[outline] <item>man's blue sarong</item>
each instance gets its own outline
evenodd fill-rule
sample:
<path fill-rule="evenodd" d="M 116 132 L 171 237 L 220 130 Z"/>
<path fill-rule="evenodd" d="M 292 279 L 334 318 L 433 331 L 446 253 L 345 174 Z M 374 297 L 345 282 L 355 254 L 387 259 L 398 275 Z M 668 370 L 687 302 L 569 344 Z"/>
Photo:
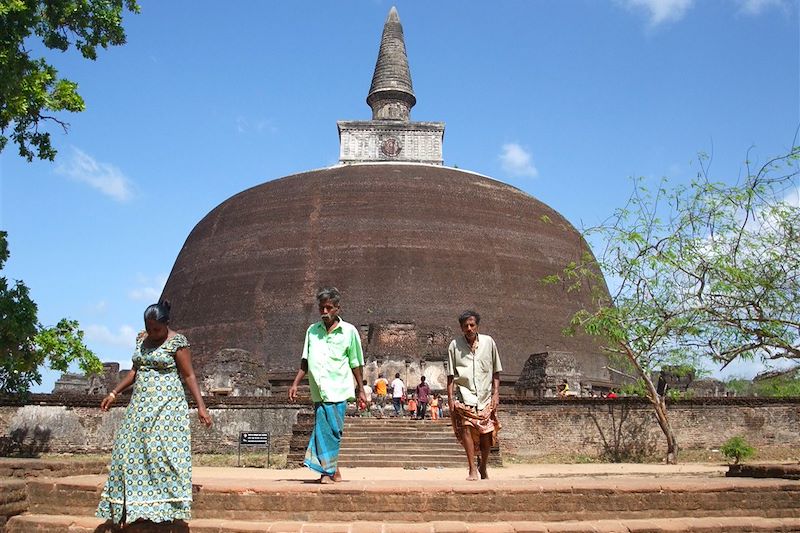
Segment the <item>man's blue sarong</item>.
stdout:
<path fill-rule="evenodd" d="M 324 475 L 333 476 L 337 469 L 340 446 L 343 430 L 344 419 L 347 405 L 346 401 L 331 403 L 315 403 L 315 424 L 305 456 L 304 464 L 310 468 Z"/>

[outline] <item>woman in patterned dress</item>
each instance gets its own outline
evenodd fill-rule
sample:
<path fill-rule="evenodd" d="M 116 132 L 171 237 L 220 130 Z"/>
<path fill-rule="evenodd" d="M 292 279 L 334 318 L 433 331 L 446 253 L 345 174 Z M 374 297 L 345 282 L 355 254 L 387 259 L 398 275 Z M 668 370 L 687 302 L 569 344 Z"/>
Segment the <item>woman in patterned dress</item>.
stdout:
<path fill-rule="evenodd" d="M 138 337 L 132 360 L 133 368 L 114 389 L 101 401 L 101 410 L 107 411 L 120 393 L 133 384 L 133 394 L 115 438 L 109 473 L 96 514 L 117 524 L 131 523 L 140 520 L 159 522 L 189 519 L 191 514 L 192 486 L 191 442 L 187 403 L 181 381 L 181 375 L 195 401 L 200 422 L 209 428 L 212 422 L 204 403 L 193 371 L 188 341 L 183 335 L 168 328 L 170 303 L 163 301 L 146 308 L 144 315 L 145 331 Z"/>

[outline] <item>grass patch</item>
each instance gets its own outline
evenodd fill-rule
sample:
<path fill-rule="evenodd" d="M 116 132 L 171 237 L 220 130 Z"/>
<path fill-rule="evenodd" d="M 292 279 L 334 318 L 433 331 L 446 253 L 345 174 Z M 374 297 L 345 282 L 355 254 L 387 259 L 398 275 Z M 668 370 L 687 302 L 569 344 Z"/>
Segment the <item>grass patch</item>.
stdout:
<path fill-rule="evenodd" d="M 193 457 L 193 465 L 207 467 L 236 467 L 240 457 L 236 454 L 195 454 Z M 267 452 L 259 453 L 248 452 L 241 454 L 241 466 L 256 468 L 267 468 Z M 269 468 L 283 469 L 287 467 L 287 459 L 285 455 L 277 454 L 272 453 L 269 458 Z"/>

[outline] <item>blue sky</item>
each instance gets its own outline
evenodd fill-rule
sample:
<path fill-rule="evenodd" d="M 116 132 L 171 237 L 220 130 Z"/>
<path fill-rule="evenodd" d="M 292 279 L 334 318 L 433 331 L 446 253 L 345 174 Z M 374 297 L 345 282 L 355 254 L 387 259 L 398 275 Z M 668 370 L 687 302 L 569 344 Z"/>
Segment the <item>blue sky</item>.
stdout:
<path fill-rule="evenodd" d="M 578 227 L 600 222 L 627 199 L 633 175 L 684 183 L 697 173 L 696 153 L 712 154 L 712 177 L 733 182 L 742 175 L 745 157 L 756 163 L 785 152 L 793 143 L 800 120 L 800 25 L 797 0 L 561 0 L 476 2 L 452 1 L 232 2 L 143 0 L 141 15 L 126 15 L 127 45 L 100 52 L 97 62 L 84 61 L 74 53 L 46 54 L 63 76 L 78 82 L 88 109 L 65 117 L 71 125 L 68 135 L 53 129 L 58 156 L 54 163 L 26 163 L 11 145 L 0 156 L 0 227 L 8 232 L 11 256 L 3 275 L 25 281 L 39 307 L 40 321 L 50 326 L 64 316 L 80 320 L 89 346 L 104 360 L 128 364 L 144 307 L 156 300 L 188 233 L 210 209 L 242 190 L 293 173 L 334 165 L 338 159 L 337 120 L 367 120 L 371 116 L 366 100 L 384 21 L 392 4 L 396 5 L 403 25 L 417 104 L 412 111 L 412 121 L 445 121 L 444 164 L 485 174 L 520 188 L 555 208 Z M 753 377 L 755 365 L 738 365 L 724 373 Z M 50 391 L 55 377 L 48 373 L 39 391 Z"/>

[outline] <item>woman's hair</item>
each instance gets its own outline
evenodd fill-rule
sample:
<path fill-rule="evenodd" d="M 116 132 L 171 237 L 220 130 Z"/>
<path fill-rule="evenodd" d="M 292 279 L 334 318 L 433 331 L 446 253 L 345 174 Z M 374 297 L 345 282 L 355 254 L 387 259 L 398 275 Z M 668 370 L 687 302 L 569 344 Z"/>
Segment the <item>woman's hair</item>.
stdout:
<path fill-rule="evenodd" d="M 171 305 L 169 301 L 165 300 L 162 300 L 147 307 L 144 313 L 144 319 L 146 320 L 151 319 L 161 323 L 167 324 L 169 322 Z"/>

